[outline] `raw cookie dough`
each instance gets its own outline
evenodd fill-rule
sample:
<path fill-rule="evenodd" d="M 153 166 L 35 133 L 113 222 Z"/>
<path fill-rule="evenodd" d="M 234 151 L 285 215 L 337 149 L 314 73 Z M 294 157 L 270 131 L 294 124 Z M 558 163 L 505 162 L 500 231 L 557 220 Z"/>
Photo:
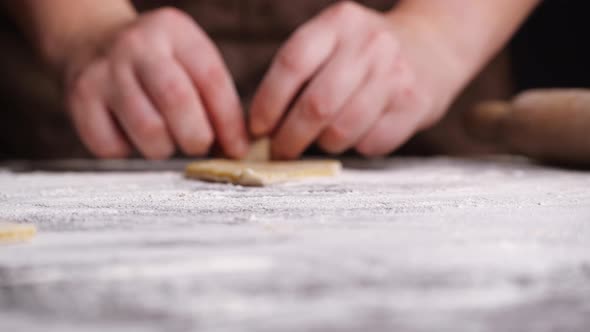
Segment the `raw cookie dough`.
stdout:
<path fill-rule="evenodd" d="M 2 222 L 0 220 L 0 243 L 10 243 L 27 241 L 33 238 L 36 234 L 36 228 L 32 225 L 18 224 Z"/>
<path fill-rule="evenodd" d="M 264 186 L 272 184 L 317 177 L 323 177 L 334 176 L 340 173 L 342 167 L 339 161 L 326 160 L 290 161 L 281 162 L 277 161 L 236 161 L 220 159 L 209 160 L 196 162 L 189 165 L 186 170 L 186 177 L 191 178 L 208 181 L 229 183 L 247 186 Z"/>
<path fill-rule="evenodd" d="M 334 176 L 340 173 L 342 167 L 340 162 L 331 160 L 301 161 L 270 161 L 270 140 L 266 137 L 253 143 L 248 155 L 241 161 L 217 159 L 194 162 L 187 167 L 186 172 L 186 177 L 207 181 L 229 183 L 246 186 L 263 186 L 278 183 L 308 178 Z"/>

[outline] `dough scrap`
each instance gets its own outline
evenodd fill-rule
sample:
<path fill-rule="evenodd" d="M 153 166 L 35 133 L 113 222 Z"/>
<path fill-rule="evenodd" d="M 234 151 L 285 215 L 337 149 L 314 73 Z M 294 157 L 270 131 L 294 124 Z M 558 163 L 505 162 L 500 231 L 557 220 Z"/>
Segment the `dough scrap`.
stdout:
<path fill-rule="evenodd" d="M 269 138 L 262 138 L 252 143 L 250 150 L 248 154 L 243 160 L 250 161 L 267 161 L 271 160 L 271 143 Z"/>
<path fill-rule="evenodd" d="M 238 161 L 219 159 L 192 162 L 186 169 L 186 176 L 190 178 L 208 181 L 217 182 L 229 183 L 246 186 L 262 186 L 309 178 L 336 176 L 340 173 L 342 166 L 339 161 L 329 160 L 282 161 Z"/>
<path fill-rule="evenodd" d="M 0 222 L 0 243 L 7 243 L 22 242 L 30 240 L 37 234 L 36 227 L 32 225 L 22 224 L 17 224 L 4 222 Z"/>

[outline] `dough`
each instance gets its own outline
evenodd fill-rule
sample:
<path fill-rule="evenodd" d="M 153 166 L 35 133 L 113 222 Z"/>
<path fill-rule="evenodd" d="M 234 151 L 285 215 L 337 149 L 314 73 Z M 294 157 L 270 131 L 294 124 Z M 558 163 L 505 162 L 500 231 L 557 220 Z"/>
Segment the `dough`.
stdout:
<path fill-rule="evenodd" d="M 248 154 L 243 160 L 250 161 L 267 161 L 271 160 L 271 143 L 269 138 L 262 138 L 252 143 L 250 150 Z"/>
<path fill-rule="evenodd" d="M 31 225 L 18 224 L 10 223 L 0 222 L 0 243 L 15 242 L 21 242 L 29 240 L 33 238 L 36 234 L 36 230 L 35 226 Z"/>
<path fill-rule="evenodd" d="M 247 186 L 264 186 L 272 184 L 317 177 L 323 177 L 334 176 L 340 173 L 342 167 L 339 161 L 324 160 L 292 161 L 278 162 L 280 161 L 237 161 L 218 159 L 194 162 L 187 167 L 186 172 L 187 177 L 206 181 L 221 182 Z"/>
<path fill-rule="evenodd" d="M 194 162 L 187 167 L 186 172 L 186 177 L 207 181 L 229 183 L 246 186 L 263 186 L 278 183 L 308 178 L 334 176 L 340 173 L 342 167 L 339 161 L 324 160 L 308 161 L 270 161 L 271 154 L 270 149 L 270 139 L 263 138 L 253 143 L 248 155 L 241 161 L 218 159 Z"/>

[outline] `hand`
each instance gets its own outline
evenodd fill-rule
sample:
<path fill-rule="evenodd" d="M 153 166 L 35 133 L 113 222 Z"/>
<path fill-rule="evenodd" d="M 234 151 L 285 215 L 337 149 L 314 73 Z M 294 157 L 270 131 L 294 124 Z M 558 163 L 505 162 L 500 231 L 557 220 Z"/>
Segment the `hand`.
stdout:
<path fill-rule="evenodd" d="M 297 158 L 311 143 L 316 142 L 328 153 L 338 154 L 352 147 L 365 156 L 378 156 L 390 153 L 410 138 L 415 132 L 432 124 L 438 119 L 451 99 L 452 91 L 459 89 L 449 80 L 445 80 L 440 73 L 454 70 L 453 66 L 444 62 L 445 57 L 433 46 L 429 49 L 425 45 L 431 46 L 426 36 L 413 36 L 423 32 L 422 26 L 413 30 L 410 24 L 399 22 L 399 29 L 395 20 L 385 14 L 379 13 L 350 2 L 343 2 L 332 7 L 299 29 L 279 52 L 253 101 L 250 119 L 251 132 L 258 136 L 274 133 L 272 146 L 273 156 L 285 159 Z M 442 96 L 437 95 L 439 89 Z"/>
<path fill-rule="evenodd" d="M 102 52 L 90 52 L 86 48 L 73 53 L 66 71 L 66 96 L 72 118 L 82 140 L 93 153 L 102 158 L 118 158 L 127 156 L 131 151 L 132 144 L 146 157 L 152 159 L 163 159 L 171 156 L 178 145 L 185 154 L 193 156 L 205 155 L 216 139 L 229 157 L 241 157 L 248 151 L 246 130 L 240 103 L 234 85 L 218 51 L 206 35 L 188 16 L 174 9 L 161 9 L 140 16 L 130 23 L 112 33 L 109 39 L 99 46 Z"/>

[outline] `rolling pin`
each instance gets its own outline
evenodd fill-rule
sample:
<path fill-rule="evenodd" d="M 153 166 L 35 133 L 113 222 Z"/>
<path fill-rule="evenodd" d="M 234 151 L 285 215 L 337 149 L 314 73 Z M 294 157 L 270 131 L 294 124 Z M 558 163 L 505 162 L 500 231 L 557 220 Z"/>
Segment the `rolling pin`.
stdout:
<path fill-rule="evenodd" d="M 511 102 L 497 101 L 484 102 L 478 105 L 472 110 L 466 113 L 464 124 L 466 132 L 475 139 L 488 143 L 492 143 L 512 153 L 519 154 L 548 163 L 577 167 L 590 167 L 590 90 L 580 89 L 543 89 L 526 91 L 516 96 Z"/>

